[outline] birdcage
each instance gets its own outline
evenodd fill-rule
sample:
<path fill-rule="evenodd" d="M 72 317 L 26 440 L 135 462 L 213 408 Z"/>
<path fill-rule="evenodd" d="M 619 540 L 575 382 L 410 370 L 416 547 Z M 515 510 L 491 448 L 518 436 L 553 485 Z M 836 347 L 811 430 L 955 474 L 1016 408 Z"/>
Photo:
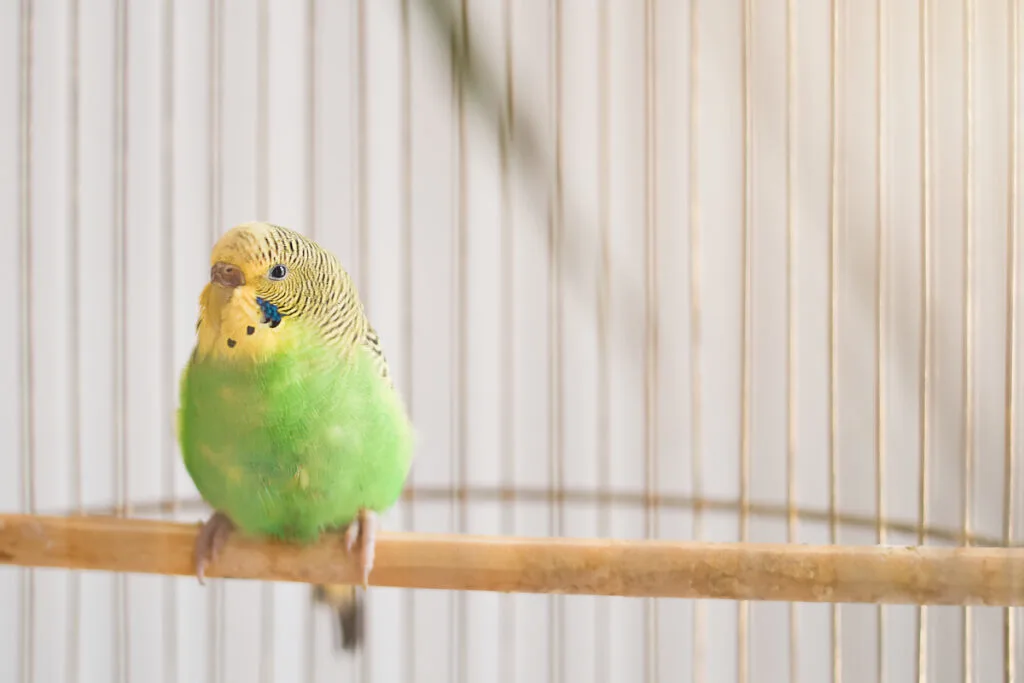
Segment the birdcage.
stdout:
<path fill-rule="evenodd" d="M 0 207 L 7 240 L 0 271 L 13 316 L 0 332 L 1 425 L 12 446 L 0 469 L 0 561 L 15 564 L 0 571 L 0 681 L 603 681 L 1019 681 L 1024 570 L 1018 429 L 1020 10 L 1017 1 L 885 2 L 762 0 L 327 0 L 9 1 L 1 6 Z M 209 514 L 179 460 L 174 428 L 178 376 L 194 344 L 196 305 L 213 242 L 228 227 L 254 218 L 294 227 L 335 252 L 356 280 L 418 431 L 417 458 L 402 501 L 383 518 L 394 539 L 367 594 L 366 642 L 355 655 L 336 649 L 332 617 L 300 579 L 298 550 L 251 543 L 225 559 L 241 578 L 199 583 L 188 575 L 190 524 Z M 439 563 L 428 575 L 415 564 L 432 552 Z M 470 571 L 507 566 L 502 581 Z"/>

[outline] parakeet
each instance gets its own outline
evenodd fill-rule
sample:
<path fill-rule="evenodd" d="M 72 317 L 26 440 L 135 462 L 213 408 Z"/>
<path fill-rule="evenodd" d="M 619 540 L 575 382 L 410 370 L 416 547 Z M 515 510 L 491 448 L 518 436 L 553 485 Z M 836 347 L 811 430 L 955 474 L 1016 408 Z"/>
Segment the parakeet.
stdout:
<path fill-rule="evenodd" d="M 373 565 L 376 516 L 398 500 L 412 463 L 414 434 L 402 398 L 393 385 L 377 333 L 369 323 L 352 280 L 334 255 L 294 230 L 253 221 L 233 227 L 221 237 L 212 250 L 210 280 L 200 294 L 196 344 L 181 377 L 178 434 L 184 463 L 200 494 L 216 511 L 202 526 L 195 545 L 195 571 L 202 584 L 206 566 L 213 561 L 235 528 L 249 535 L 307 544 L 318 539 L 323 531 L 345 528 L 344 546 L 359 559 L 364 588 Z M 354 586 L 322 586 L 314 594 L 337 610 L 344 649 L 355 649 L 362 630 L 361 606 Z"/>

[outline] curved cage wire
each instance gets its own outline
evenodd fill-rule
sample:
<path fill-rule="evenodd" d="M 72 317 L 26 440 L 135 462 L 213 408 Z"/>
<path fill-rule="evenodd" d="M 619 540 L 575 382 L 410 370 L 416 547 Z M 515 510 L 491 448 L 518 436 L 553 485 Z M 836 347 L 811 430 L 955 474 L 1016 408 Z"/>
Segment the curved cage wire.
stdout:
<path fill-rule="evenodd" d="M 405 497 L 384 519 L 384 528 L 475 533 L 860 544 L 1018 545 L 1024 513 L 1018 456 L 1020 9 L 1017 2 L 712 1 L 314 0 L 145 0 L 22 0 L 1 5 L 0 205 L 7 244 L 0 276 L 17 312 L 0 333 L 1 425 L 15 446 L 0 464 L 0 505 L 6 512 L 121 514 L 193 521 L 208 514 L 180 463 L 173 429 L 178 374 L 192 348 L 197 299 L 214 239 L 235 223 L 261 218 L 298 229 L 337 253 L 359 286 L 420 435 L 417 458 Z M 367 647 L 355 657 L 335 652 L 331 617 L 304 586 L 85 572 L 6 568 L 0 579 L 0 679 L 14 681 L 661 681 L 1013 681 L 1024 658 L 1019 609 L 690 601 L 370 589 Z"/>

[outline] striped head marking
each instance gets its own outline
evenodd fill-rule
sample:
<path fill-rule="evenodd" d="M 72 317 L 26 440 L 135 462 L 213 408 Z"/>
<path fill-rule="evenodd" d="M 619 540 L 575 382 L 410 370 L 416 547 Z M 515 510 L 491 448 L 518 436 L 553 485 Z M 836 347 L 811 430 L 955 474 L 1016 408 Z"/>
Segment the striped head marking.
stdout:
<path fill-rule="evenodd" d="M 211 285 L 228 290 L 243 287 L 250 291 L 262 314 L 262 322 L 274 328 L 290 316 L 315 315 L 338 301 L 348 284 L 348 278 L 335 257 L 312 240 L 290 229 L 261 222 L 252 222 L 235 226 L 225 233 L 213 248 L 211 256 Z"/>
<path fill-rule="evenodd" d="M 198 357 L 203 358 L 210 354 L 220 357 L 257 360 L 316 334 L 328 345 L 339 344 L 349 348 L 365 336 L 368 325 L 354 285 L 336 258 L 312 240 L 290 229 L 261 222 L 253 222 L 234 226 L 223 235 L 212 250 L 210 279 L 200 298 L 200 313 L 197 329 Z"/>

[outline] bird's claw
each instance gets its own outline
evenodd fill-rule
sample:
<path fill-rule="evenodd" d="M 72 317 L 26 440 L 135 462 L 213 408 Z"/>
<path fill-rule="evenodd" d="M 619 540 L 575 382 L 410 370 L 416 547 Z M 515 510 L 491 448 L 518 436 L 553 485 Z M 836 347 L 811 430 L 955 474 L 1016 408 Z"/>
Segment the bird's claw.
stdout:
<path fill-rule="evenodd" d="M 362 580 L 361 585 L 365 590 L 368 586 L 368 578 L 374 564 L 375 537 L 377 522 L 376 514 L 369 510 L 363 509 L 347 527 L 344 536 L 345 550 L 350 554 L 355 554 L 362 573 Z"/>
<path fill-rule="evenodd" d="M 211 562 L 215 561 L 234 528 L 233 522 L 224 514 L 217 511 L 203 524 L 195 542 L 194 554 L 196 575 L 200 585 L 204 585 L 205 569 Z"/>

